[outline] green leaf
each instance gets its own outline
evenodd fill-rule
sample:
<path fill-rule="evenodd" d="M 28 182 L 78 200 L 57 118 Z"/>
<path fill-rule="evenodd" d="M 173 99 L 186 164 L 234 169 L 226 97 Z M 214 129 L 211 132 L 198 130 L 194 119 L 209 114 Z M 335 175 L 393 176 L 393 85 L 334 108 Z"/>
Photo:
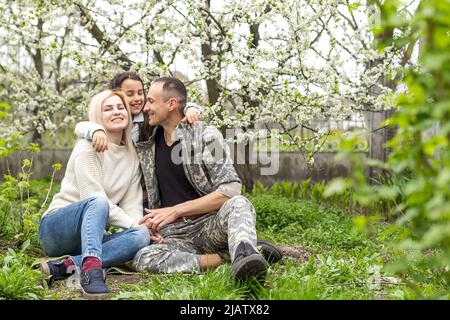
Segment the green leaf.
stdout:
<path fill-rule="evenodd" d="M 23 252 L 29 247 L 31 242 L 30 243 L 30 239 L 28 239 L 22 244 L 21 251 Z"/>
<path fill-rule="evenodd" d="M 436 246 L 438 244 L 444 239 L 450 240 L 450 223 L 443 223 L 445 224 L 440 224 L 431 226 L 429 230 L 424 234 L 423 239 L 421 244 L 423 248 L 427 248 Z"/>
<path fill-rule="evenodd" d="M 431 156 L 434 154 L 437 148 L 443 148 L 447 147 L 448 143 L 448 142 L 447 138 L 439 135 L 438 135 L 431 137 L 429 140 L 424 143 L 422 148 L 425 154 Z"/>
<path fill-rule="evenodd" d="M 430 71 L 439 70 L 440 70 L 444 67 L 447 62 L 448 64 L 448 57 L 446 54 L 442 53 L 443 54 L 437 54 L 429 55 L 424 58 L 423 64 L 426 69 Z"/>
<path fill-rule="evenodd" d="M 383 199 L 392 200 L 396 198 L 399 192 L 398 186 L 382 186 L 376 189 L 381 199 Z"/>
<path fill-rule="evenodd" d="M 352 182 L 346 179 L 341 178 L 337 178 L 335 179 L 329 183 L 325 190 L 324 195 L 325 197 L 329 197 L 336 194 L 341 194 L 352 185 Z"/>
<path fill-rule="evenodd" d="M 366 230 L 368 221 L 367 217 L 363 216 L 357 216 L 353 218 L 353 221 L 354 225 L 359 232 L 363 232 Z"/>
<path fill-rule="evenodd" d="M 349 4 L 348 7 L 349 11 L 352 12 L 357 9 L 362 5 L 360 2 L 354 2 L 356 3 Z"/>
<path fill-rule="evenodd" d="M 1 102 L 0 103 L 0 108 L 3 109 L 7 110 L 11 109 L 11 106 L 8 104 Z"/>
<path fill-rule="evenodd" d="M 58 163 L 56 163 L 52 165 L 53 166 L 51 167 L 55 169 L 55 171 L 59 171 L 62 167 L 62 164 Z"/>

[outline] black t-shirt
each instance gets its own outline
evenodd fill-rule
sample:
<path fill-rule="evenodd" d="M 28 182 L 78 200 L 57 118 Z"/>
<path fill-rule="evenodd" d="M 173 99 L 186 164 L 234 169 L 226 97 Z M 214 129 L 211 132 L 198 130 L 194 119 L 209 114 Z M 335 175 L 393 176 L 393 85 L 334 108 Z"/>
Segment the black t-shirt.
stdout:
<path fill-rule="evenodd" d="M 164 129 L 160 126 L 157 130 L 155 137 L 155 156 L 156 174 L 158 182 L 160 199 L 161 199 L 161 208 L 172 206 L 191 200 L 195 199 L 200 197 L 188 180 L 185 175 L 182 162 L 181 161 L 181 146 L 179 141 L 177 141 L 170 146 L 167 146 L 164 137 Z M 179 154 L 175 155 L 175 163 L 172 161 L 171 154 L 174 149 Z"/>

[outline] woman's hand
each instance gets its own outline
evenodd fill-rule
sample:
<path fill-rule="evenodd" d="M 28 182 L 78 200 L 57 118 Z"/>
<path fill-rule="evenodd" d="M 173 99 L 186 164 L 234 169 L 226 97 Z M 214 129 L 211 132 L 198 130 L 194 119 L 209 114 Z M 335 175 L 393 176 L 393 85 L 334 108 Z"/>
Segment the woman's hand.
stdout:
<path fill-rule="evenodd" d="M 149 228 L 145 222 L 141 223 L 141 219 L 138 219 L 133 223 L 131 227 L 140 228 L 144 228 L 149 232 L 152 243 L 158 244 L 163 243 L 163 238 L 159 232 L 153 231 Z"/>
<path fill-rule="evenodd" d="M 163 243 L 163 238 L 159 233 L 155 233 L 153 234 L 152 234 L 150 238 L 151 238 L 153 244 L 159 244 Z"/>

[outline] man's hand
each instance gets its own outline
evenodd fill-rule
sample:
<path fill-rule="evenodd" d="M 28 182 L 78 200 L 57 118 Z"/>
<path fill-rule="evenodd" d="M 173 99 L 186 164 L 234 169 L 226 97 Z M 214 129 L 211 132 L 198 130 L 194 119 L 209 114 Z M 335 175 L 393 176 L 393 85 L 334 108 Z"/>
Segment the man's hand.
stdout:
<path fill-rule="evenodd" d="M 108 139 L 106 133 L 102 130 L 98 130 L 94 132 L 92 140 L 92 146 L 96 152 L 103 152 L 108 149 L 107 145 L 108 143 Z"/>
<path fill-rule="evenodd" d="M 191 124 L 193 124 L 197 121 L 198 121 L 200 116 L 200 112 L 196 107 L 190 106 L 192 107 L 188 107 L 185 117 L 180 121 L 184 123 L 187 122 Z"/>
<path fill-rule="evenodd" d="M 153 233 L 159 233 L 162 227 L 171 223 L 178 219 L 178 215 L 177 210 L 173 207 L 168 207 L 152 210 L 146 208 L 144 209 L 148 214 L 143 217 L 139 222 L 139 224 L 145 224 L 148 228 L 152 230 Z"/>

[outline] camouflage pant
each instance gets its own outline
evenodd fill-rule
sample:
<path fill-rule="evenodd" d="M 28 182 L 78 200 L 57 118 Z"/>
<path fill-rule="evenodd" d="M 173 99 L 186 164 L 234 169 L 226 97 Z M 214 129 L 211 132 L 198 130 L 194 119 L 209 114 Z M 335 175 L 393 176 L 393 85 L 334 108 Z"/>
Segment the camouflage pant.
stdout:
<path fill-rule="evenodd" d="M 151 273 L 190 273 L 195 272 L 200 274 L 200 254 L 224 252 L 227 248 L 233 260 L 238 244 L 243 241 L 249 243 L 256 249 L 256 231 L 255 227 L 256 219 L 255 209 L 248 199 L 242 196 L 235 196 L 225 202 L 218 212 L 206 214 L 194 220 L 185 219 L 184 221 L 176 222 L 162 228 L 161 234 L 164 239 L 163 244 L 152 244 L 140 250 L 133 259 L 133 267 L 138 271 L 146 270 Z"/>

